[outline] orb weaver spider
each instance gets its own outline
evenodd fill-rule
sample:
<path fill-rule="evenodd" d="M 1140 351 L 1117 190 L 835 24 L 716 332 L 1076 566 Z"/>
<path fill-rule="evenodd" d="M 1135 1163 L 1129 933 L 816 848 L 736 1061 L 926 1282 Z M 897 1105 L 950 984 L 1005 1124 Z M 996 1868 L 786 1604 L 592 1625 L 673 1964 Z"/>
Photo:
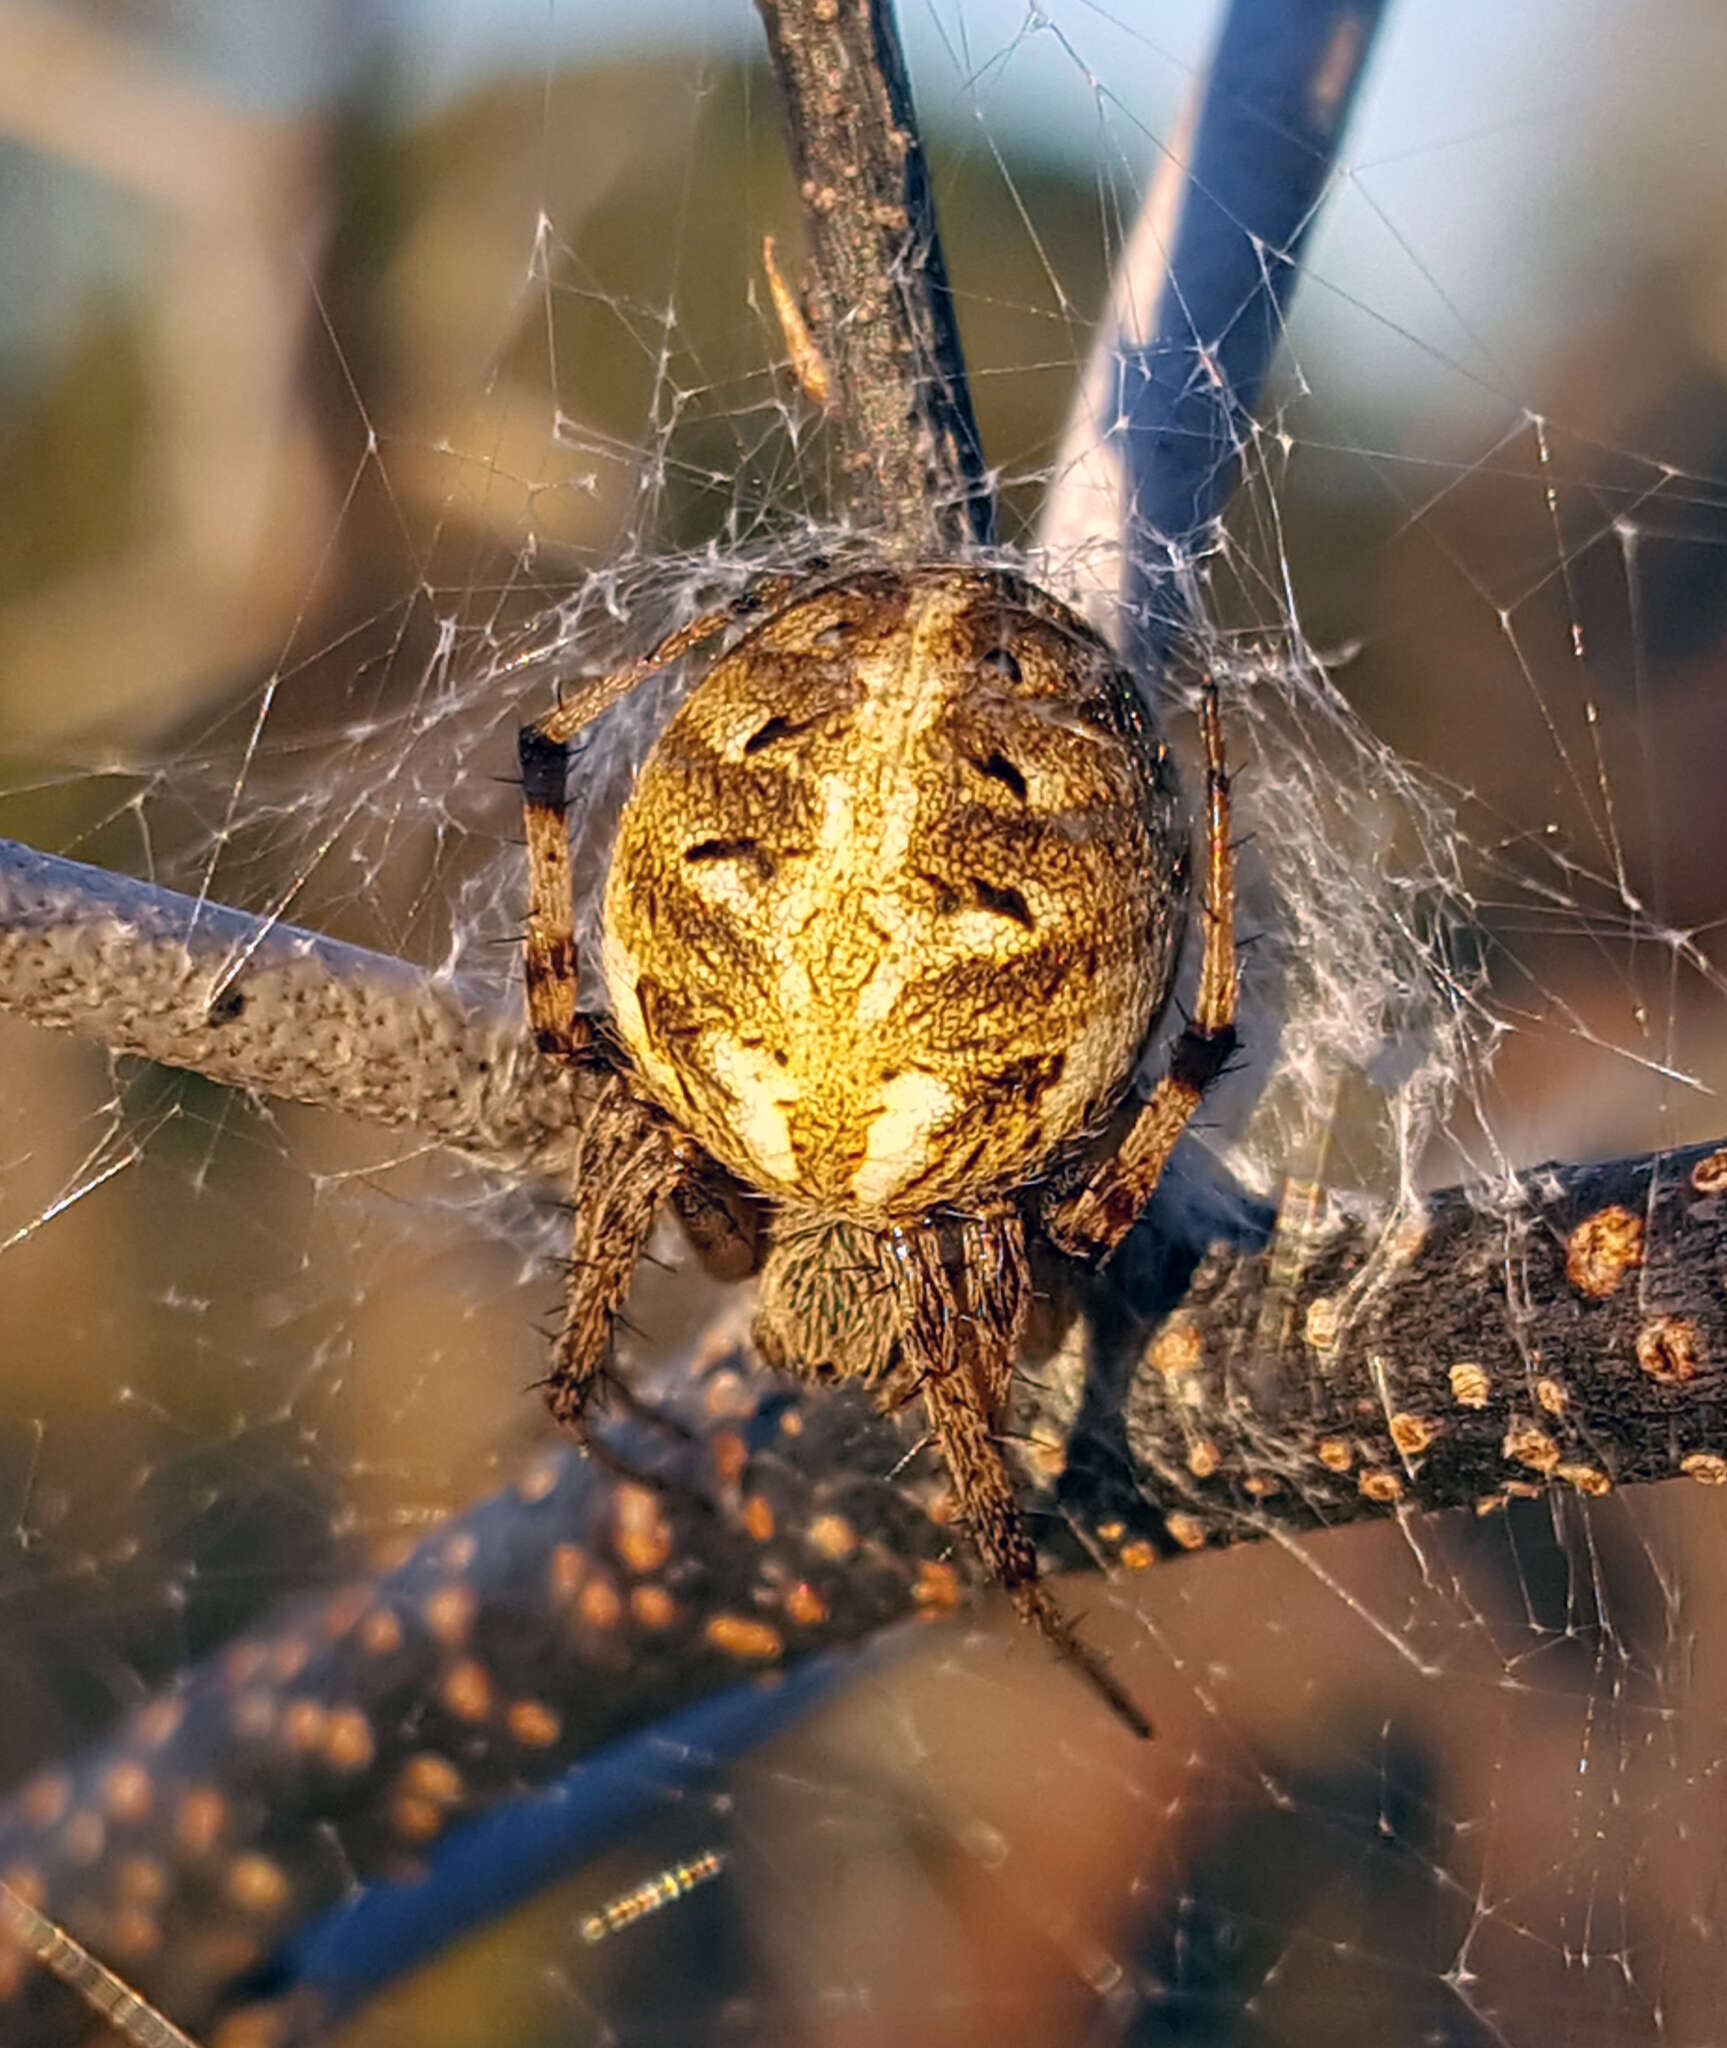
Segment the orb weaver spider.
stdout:
<path fill-rule="evenodd" d="M 589 681 L 519 736 L 531 882 L 524 971 L 530 1024 L 545 1055 L 609 1071 L 620 1122 L 583 1151 L 566 1317 L 545 1387 L 552 1413 L 579 1436 L 607 1361 L 611 1327 L 662 1200 L 671 1199 L 708 1258 L 760 1276 L 753 1338 L 768 1364 L 810 1380 L 858 1379 L 885 1411 L 919 1398 L 973 1541 L 1020 1614 L 1077 1666 L 1137 1734 L 1151 1726 L 1044 1587 L 997 1435 L 1030 1300 L 1029 1242 L 1095 1265 L 1108 1258 L 1141 1213 L 1193 1111 L 1233 1050 L 1236 987 L 1228 791 L 1214 686 L 1200 696 L 1208 794 L 1203 957 L 1196 1008 L 1151 1096 L 1124 1120 L 1115 1114 L 1168 998 L 1189 894 L 1187 831 L 1170 758 L 1131 676 L 1077 614 L 1021 577 L 995 567 L 940 565 L 780 577 L 672 632 L 635 664 Z M 603 900 L 603 963 L 610 1017 L 580 1012 L 566 810 L 569 744 L 594 718 L 673 660 L 744 620 L 749 630 L 714 660 L 652 747 L 621 820 Z"/>

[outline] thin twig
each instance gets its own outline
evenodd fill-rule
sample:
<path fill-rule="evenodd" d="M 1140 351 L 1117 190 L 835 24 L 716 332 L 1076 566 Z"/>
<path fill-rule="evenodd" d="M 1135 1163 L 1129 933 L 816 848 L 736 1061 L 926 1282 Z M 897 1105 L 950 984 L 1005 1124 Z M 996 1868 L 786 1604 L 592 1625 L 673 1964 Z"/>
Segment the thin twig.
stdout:
<path fill-rule="evenodd" d="M 47 1027 L 69 1029 L 118 1053 L 141 1056 L 264 1095 L 329 1108 L 381 1126 L 404 1129 L 516 1173 L 563 1173 L 573 1157 L 572 1134 L 590 1111 L 595 1081 L 572 1079 L 538 1054 L 526 1031 L 518 996 L 450 976 L 432 976 L 400 960 L 0 840 L 0 1009 Z"/>
<path fill-rule="evenodd" d="M 989 539 L 993 523 L 990 489 L 965 375 L 923 152 L 891 8 L 885 0 L 756 0 L 768 37 L 804 212 L 812 273 L 807 290 L 811 335 L 830 372 L 848 511 L 876 548 L 916 557 L 938 557 Z"/>

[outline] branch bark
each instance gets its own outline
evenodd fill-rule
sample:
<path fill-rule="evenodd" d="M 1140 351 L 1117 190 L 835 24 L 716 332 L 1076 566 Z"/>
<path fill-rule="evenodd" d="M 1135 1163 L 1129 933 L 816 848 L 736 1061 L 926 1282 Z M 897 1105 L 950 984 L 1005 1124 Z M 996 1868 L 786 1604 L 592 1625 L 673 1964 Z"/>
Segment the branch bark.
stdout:
<path fill-rule="evenodd" d="M 1089 1403 L 1062 1444 L 1079 1476 L 1062 1484 L 1062 1505 L 1132 1526 L 1130 1507 L 1157 1514 L 1165 1553 L 1285 1529 L 1328 1527 L 1391 1509 L 1492 1511 L 1555 1486 L 1592 1498 L 1622 1485 L 1680 1477 L 1727 1484 L 1727 1147 L 1708 1145 L 1598 1164 L 1537 1166 L 1497 1188 L 1450 1188 L 1395 1220 L 1366 1206 L 1336 1204 L 1316 1219 L 1303 1197 L 1262 1237 L 1202 1228 L 1203 1244 L 1153 1228 L 1138 1233 L 1114 1297 L 1087 1306 Z M 1106 1488 L 1111 1462 L 1125 1484 L 1113 1503 Z M 1026 1421 L 1047 1434 L 1048 1413 Z"/>
<path fill-rule="evenodd" d="M 969 394 L 925 161 L 893 15 L 886 0 L 757 0 L 779 86 L 814 274 L 808 293 L 811 332 L 833 380 L 835 421 L 851 517 L 884 552 L 915 558 L 940 557 L 991 539 L 993 516 L 990 487 Z"/>
<path fill-rule="evenodd" d="M 508 1172 L 557 1176 L 568 1171 L 576 1133 L 592 1112 L 601 1084 L 558 1071 L 534 1049 L 514 992 L 426 973 L 398 960 L 0 839 L 0 1009 L 48 1028 L 69 1029 L 118 1053 L 144 1057 L 263 1095 L 336 1110 L 384 1127 L 406 1129 Z"/>
<path fill-rule="evenodd" d="M 608 1432 L 617 1470 L 553 1448 L 514 1486 L 437 1530 L 397 1569 L 291 1609 L 137 1712 L 99 1752 L 41 1774 L 0 1811 L 0 1865 L 94 1946 L 109 1946 L 143 1863 L 162 1874 L 152 1918 L 161 1939 L 134 1971 L 138 1985 L 194 2027 L 221 2007 L 236 1977 L 352 1884 L 429 1852 L 470 1813 L 738 1683 L 960 1608 L 975 1567 L 951 1536 L 940 1472 L 854 1393 L 795 1393 L 730 1357 L 658 1391 L 656 1416 Z M 1171 1184 L 1067 1340 L 1022 1378 L 1015 1418 L 1035 1522 L 1052 1561 L 1107 1563 L 1129 1577 L 1185 1552 L 1419 1509 L 1490 1511 L 1553 1486 L 1592 1497 L 1619 1483 L 1673 1476 L 1727 1484 L 1726 1148 L 1700 1148 L 1597 1166 L 1541 1168 L 1494 1194 L 1445 1190 L 1389 1234 L 1372 1211 L 1280 1219 L 1217 1180 Z M 301 1981 L 268 2038 L 295 2040 L 340 2016 L 345 1978 Z M 65 1994 L 37 1973 L 21 1973 L 11 2012 L 32 2042 L 59 2039 Z M 773 1696 L 733 1715 L 739 1748 L 775 1721 Z M 581 1782 L 606 1785 L 614 1829 L 635 1809 L 596 1757 Z M 634 1789 L 638 1807 L 664 1796 L 658 1778 Z M 419 1927 L 423 1945 L 461 1930 Z"/>
<path fill-rule="evenodd" d="M 466 1818 L 671 1713 L 827 1648 L 863 1642 L 909 1616 L 950 1612 L 961 1597 L 948 1529 L 931 1516 L 935 1484 L 893 1472 L 906 1447 L 855 1402 L 788 1403 L 782 1389 L 723 1366 L 666 1390 L 660 1423 L 611 1430 L 610 1449 L 641 1476 L 628 1477 L 556 1446 L 513 1487 L 444 1525 L 396 1569 L 291 1608 L 128 1718 L 101 1750 L 38 1774 L 0 1812 L 0 1869 L 186 2026 L 202 2031 L 248 1973 L 354 1885 L 424 1858 Z M 7 2039 L 46 2044 L 82 2037 L 81 2010 L 60 1985 L 0 1953 L 0 2021 Z M 304 1988 L 261 2039 L 297 2038 L 333 2017 L 317 1994 Z M 661 1789 L 637 1758 L 612 1793 L 625 1821 Z M 740 1748 L 777 1714 L 771 1693 L 741 1723 Z M 134 1873 L 157 1872 L 141 1944 Z"/>

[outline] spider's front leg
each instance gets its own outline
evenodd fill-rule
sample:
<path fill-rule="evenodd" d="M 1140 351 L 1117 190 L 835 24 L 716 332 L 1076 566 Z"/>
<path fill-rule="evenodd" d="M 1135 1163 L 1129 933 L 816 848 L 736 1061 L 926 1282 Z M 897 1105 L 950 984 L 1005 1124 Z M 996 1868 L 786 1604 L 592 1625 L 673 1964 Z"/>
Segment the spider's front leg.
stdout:
<path fill-rule="evenodd" d="M 607 1084 L 580 1135 L 573 1176 L 572 1235 L 564 1320 L 554 1347 L 552 1367 L 541 1386 L 553 1417 L 583 1443 L 589 1442 L 585 1416 L 606 1367 L 614 1323 L 650 1237 L 660 1203 L 682 1179 L 684 1168 L 678 1141 L 660 1117 L 632 1093 L 622 1075 Z"/>
<path fill-rule="evenodd" d="M 660 1205 L 669 1198 L 706 1269 L 720 1277 L 739 1278 L 752 1268 L 756 1253 L 756 1218 L 749 1207 L 634 1090 L 627 1075 L 614 1072 L 602 1083 L 594 1109 L 580 1132 L 572 1179 L 572 1239 L 564 1318 L 542 1389 L 553 1418 L 587 1448 L 594 1448 L 586 1417 L 606 1372 L 615 1322 L 648 1245 Z"/>
<path fill-rule="evenodd" d="M 1203 684 L 1200 717 L 1207 764 L 1207 861 L 1202 914 L 1205 926 L 1199 990 L 1193 1016 L 1173 1047 L 1167 1071 L 1140 1110 L 1115 1154 L 1103 1160 L 1082 1187 L 1051 1202 L 1043 1215 L 1046 1233 L 1060 1251 L 1098 1265 L 1112 1254 L 1135 1223 L 1157 1185 L 1179 1139 L 1205 1093 L 1225 1067 L 1235 1047 L 1237 984 L 1234 937 L 1234 890 L 1229 797 L 1215 684 L 1208 675 Z"/>
<path fill-rule="evenodd" d="M 997 1419 L 1007 1391 L 1030 1292 L 1023 1227 L 1016 1213 L 961 1225 L 957 1273 L 950 1267 L 939 1227 L 925 1226 L 894 1231 L 890 1251 L 908 1371 L 920 1384 L 931 1433 L 951 1476 L 966 1523 L 987 1567 L 1007 1592 L 1022 1620 L 1038 1629 L 1063 1658 L 1075 1664 L 1116 1715 L 1140 1738 L 1152 1736 L 1152 1724 L 1096 1653 L 1083 1643 L 1040 1578 L 1038 1562 L 996 1434 Z"/>

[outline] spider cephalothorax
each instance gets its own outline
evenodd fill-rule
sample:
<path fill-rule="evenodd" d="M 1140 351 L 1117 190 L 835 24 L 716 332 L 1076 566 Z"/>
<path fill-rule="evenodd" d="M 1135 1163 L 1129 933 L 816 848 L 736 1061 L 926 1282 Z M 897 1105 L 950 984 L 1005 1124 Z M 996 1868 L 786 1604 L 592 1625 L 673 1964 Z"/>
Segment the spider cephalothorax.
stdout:
<path fill-rule="evenodd" d="M 1019 577 L 990 568 L 946 566 L 861 571 L 773 591 L 682 629 L 632 669 L 601 680 L 522 736 L 533 889 L 527 953 L 530 1013 L 542 1046 L 554 1055 L 612 1064 L 670 1128 L 587 1212 L 634 1242 L 576 1263 L 552 1405 L 576 1424 L 604 1360 L 609 1317 L 662 1192 L 674 1193 L 711 1242 L 729 1181 L 765 1200 L 768 1218 L 756 1334 L 770 1364 L 809 1376 L 861 1378 L 888 1405 L 920 1395 L 980 1549 L 1025 1614 L 1076 1657 L 1136 1726 L 1141 1718 L 1078 1644 L 1041 1585 L 995 1436 L 1028 1298 L 1027 1230 L 1078 1256 L 1105 1257 L 1138 1214 L 1200 1093 L 1228 1052 L 1233 1006 L 1226 802 L 1214 701 L 1204 699 L 1210 790 L 1206 957 L 1199 1003 L 1167 1076 L 1114 1152 L 1086 1174 L 1076 1163 L 1120 1099 L 1167 996 L 1187 895 L 1187 840 L 1170 763 L 1132 680 L 1078 616 Z M 762 619 L 711 666 L 654 746 L 622 819 L 605 897 L 603 965 L 613 1015 L 609 1035 L 577 1013 L 563 790 L 566 741 L 644 675 L 753 607 Z"/>

